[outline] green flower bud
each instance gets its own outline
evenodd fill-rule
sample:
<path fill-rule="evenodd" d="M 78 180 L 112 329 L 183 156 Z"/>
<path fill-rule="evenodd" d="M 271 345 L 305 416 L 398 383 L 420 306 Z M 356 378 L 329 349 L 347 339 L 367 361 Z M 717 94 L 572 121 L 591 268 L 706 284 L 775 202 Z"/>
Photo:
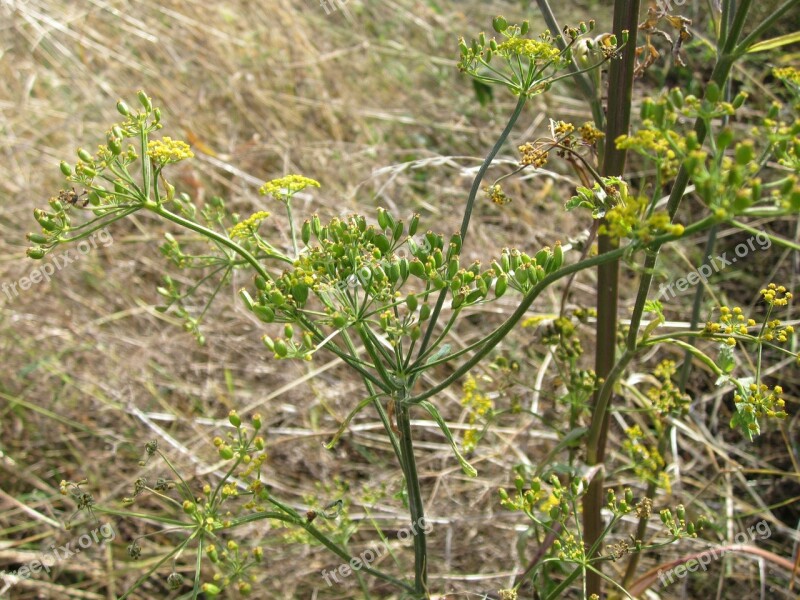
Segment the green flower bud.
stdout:
<path fill-rule="evenodd" d="M 705 92 L 705 99 L 710 102 L 715 103 L 719 101 L 720 95 L 720 89 L 718 84 L 714 81 L 710 81 L 707 86 Z"/>
<path fill-rule="evenodd" d="M 254 302 L 252 298 L 249 294 L 246 289 L 241 289 L 239 292 L 240 297 L 248 309 L 249 310 L 253 311 L 254 307 Z"/>
<path fill-rule="evenodd" d="M 205 549 L 207 555 L 212 562 L 213 563 L 218 563 L 219 559 L 218 553 L 214 545 L 208 545 Z"/>
<path fill-rule="evenodd" d="M 507 274 L 501 274 L 497 279 L 495 287 L 495 294 L 497 298 L 501 297 L 505 294 L 507 287 Z"/>
<path fill-rule="evenodd" d="M 119 113 L 124 116 L 130 116 L 131 112 L 129 107 L 128 106 L 124 101 L 120 100 L 119 100 L 116 106 Z"/>
<path fill-rule="evenodd" d="M 137 97 L 142 106 L 149 112 L 152 111 L 152 105 L 151 100 L 142 89 L 137 92 Z"/>
<path fill-rule="evenodd" d="M 195 503 L 189 500 L 185 500 L 182 505 L 183 511 L 187 514 L 191 515 L 195 513 L 196 509 L 196 507 Z"/>
<path fill-rule="evenodd" d="M 28 233 L 26 236 L 27 239 L 32 242 L 38 244 L 44 244 L 48 242 L 50 238 L 44 235 L 37 233 Z"/>
<path fill-rule="evenodd" d="M 752 141 L 746 141 L 736 145 L 735 156 L 736 163 L 743 166 L 748 164 L 753 161 L 755 154 Z"/>
<path fill-rule="evenodd" d="M 409 294 L 406 298 L 406 306 L 411 313 L 415 312 L 418 306 L 418 301 L 417 297 L 413 294 Z"/>
<path fill-rule="evenodd" d="M 221 589 L 217 586 L 211 583 L 205 583 L 201 586 L 201 590 L 207 595 L 212 596 L 216 596 L 221 593 Z"/>
<path fill-rule="evenodd" d="M 411 217 L 408 228 L 408 235 L 411 236 L 415 235 L 416 231 L 417 231 L 420 218 L 420 214 L 416 213 Z"/>
<path fill-rule="evenodd" d="M 83 162 L 88 163 L 93 163 L 94 159 L 91 153 L 86 150 L 80 147 L 77 151 L 77 155 Z"/>
<path fill-rule="evenodd" d="M 272 323 L 275 319 L 275 315 L 274 311 L 271 307 L 258 304 L 253 304 L 251 310 L 258 318 L 264 322 L 268 323 Z"/>
<path fill-rule="evenodd" d="M 430 306 L 426 303 L 427 304 L 423 304 L 420 310 L 420 316 L 419 318 L 420 322 L 423 322 L 429 318 L 431 313 L 431 309 Z"/>

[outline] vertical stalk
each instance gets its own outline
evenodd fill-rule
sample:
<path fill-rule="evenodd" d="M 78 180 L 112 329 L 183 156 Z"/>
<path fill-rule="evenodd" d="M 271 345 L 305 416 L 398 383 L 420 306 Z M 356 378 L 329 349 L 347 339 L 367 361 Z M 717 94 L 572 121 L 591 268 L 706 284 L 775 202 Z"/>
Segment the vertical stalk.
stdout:
<path fill-rule="evenodd" d="M 607 113 L 606 144 L 602 170 L 603 176 L 621 176 L 624 171 L 626 152 L 616 148 L 614 141 L 618 136 L 628 132 L 632 97 L 633 77 L 640 0 L 615 0 L 613 32 L 621 41 L 623 31 L 628 30 L 628 42 L 623 49 L 621 59 L 611 61 Z M 618 260 L 598 266 L 597 315 L 595 371 L 599 380 L 604 380 L 612 371 L 616 357 L 616 342 L 618 299 Z M 588 548 L 594 547 L 603 530 L 601 512 L 604 501 L 603 493 L 604 477 L 602 471 L 592 481 L 583 502 L 584 506 L 583 541 Z M 587 445 L 587 464 L 591 466 L 602 463 L 604 459 L 609 416 L 608 412 L 594 410 L 592 428 L 599 433 L 596 446 Z M 602 579 L 599 573 L 588 571 L 586 579 L 586 594 L 601 594 Z M 598 252 L 602 254 L 615 250 L 618 244 L 606 235 L 600 235 L 598 239 Z M 599 400 L 599 389 L 594 398 L 595 406 Z"/>
<path fill-rule="evenodd" d="M 409 406 L 405 404 L 405 397 L 397 402 L 397 424 L 400 431 L 400 441 L 404 474 L 406 481 L 410 513 L 412 521 L 412 532 L 414 536 L 415 564 L 415 581 L 414 588 L 418 598 L 427 598 L 427 563 L 426 540 L 424 528 L 424 508 L 421 495 L 421 491 L 417 472 L 411 432 L 410 413 Z"/>

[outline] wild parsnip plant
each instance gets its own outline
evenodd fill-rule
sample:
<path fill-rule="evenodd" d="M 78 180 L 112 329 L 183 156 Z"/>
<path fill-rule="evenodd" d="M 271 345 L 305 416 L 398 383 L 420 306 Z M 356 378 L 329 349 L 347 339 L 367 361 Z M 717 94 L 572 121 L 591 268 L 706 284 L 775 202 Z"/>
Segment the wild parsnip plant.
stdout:
<path fill-rule="evenodd" d="M 662 359 L 655 371 L 657 386 L 621 393 L 618 382 L 626 371 L 657 348 L 684 352 L 734 392 L 736 411 L 731 422 L 751 440 L 768 421 L 787 417 L 781 386 L 764 378 L 765 362 L 780 354 L 797 358 L 791 326 L 781 322 L 781 311 L 790 304 L 792 293 L 777 282 L 761 291 L 766 311 L 748 316 L 741 308 L 720 306 L 705 326 L 663 332 L 664 306 L 650 294 L 661 248 L 725 224 L 753 233 L 752 218 L 782 219 L 800 211 L 800 125 L 795 108 L 774 106 L 745 140 L 727 123 L 738 117 L 747 95 L 728 96 L 730 66 L 792 5 L 790 1 L 740 41 L 751 2 L 723 3 L 717 65 L 701 99 L 675 90 L 643 102 L 640 125 L 629 132 L 629 109 L 636 50 L 638 2 L 617 2 L 614 33 L 591 37 L 593 21 L 531 37 L 528 23 L 510 24 L 501 16 L 493 20 L 495 35 L 460 41 L 459 69 L 483 85 L 499 85 L 518 98 L 517 105 L 474 180 L 465 204 L 461 229 L 453 234 L 423 230 L 419 214 L 404 220 L 380 208 L 374 218 L 359 214 L 328 219 L 315 215 L 299 223 L 293 212 L 293 196 L 322 186 L 313 178 L 293 174 L 266 182 L 259 191 L 270 199 L 265 208 L 243 218 L 229 212 L 221 197 L 199 208 L 170 182 L 170 166 L 194 157 L 187 143 L 157 134 L 163 127 L 161 111 L 142 90 L 136 107 L 118 102 L 123 121 L 111 126 L 97 152 L 79 149 L 77 164 L 60 163 L 67 184 L 45 210 L 34 211 L 42 231 L 29 234 L 31 258 L 39 259 L 60 245 L 75 242 L 142 210 L 202 237 L 208 247 L 198 252 L 169 233 L 161 250 L 175 267 L 202 274 L 187 290 L 167 275 L 158 292 L 201 344 L 202 319 L 222 285 L 239 269 L 252 273 L 252 284 L 240 292 L 243 304 L 264 323 L 264 344 L 277 360 L 313 360 L 318 352 L 336 355 L 363 381 L 363 392 L 329 444 L 333 446 L 359 411 L 373 410 L 380 420 L 403 476 L 410 523 L 421 524 L 425 518 L 411 415 L 416 410 L 438 423 L 465 475 L 478 474 L 465 455 L 480 442 L 479 427 L 491 428 L 492 406 L 470 375 L 518 325 L 538 325 L 524 318 L 530 306 L 551 286 L 590 269 L 601 269 L 600 284 L 623 263 L 640 272 L 636 301 L 625 328 L 616 326 L 616 292 L 600 294 L 597 308 L 565 311 L 546 325 L 544 343 L 554 348 L 569 411 L 564 436 L 548 458 L 561 457 L 558 474 L 548 462 L 513 477 L 514 492 L 500 491 L 501 506 L 527 516 L 543 551 L 501 597 L 512 599 L 523 585 L 532 585 L 542 598 L 558 598 L 575 587 L 586 597 L 599 593 L 603 578 L 622 591 L 635 580 L 638 553 L 696 534 L 711 516 L 688 520 L 684 506 L 657 508 L 657 489 L 670 486 L 665 469 L 666 441 L 675 422 L 686 417 L 689 401 L 674 360 Z M 174 480 L 137 481 L 126 506 L 146 494 L 163 501 L 163 514 L 96 506 L 89 495 L 82 503 L 96 511 L 156 522 L 177 539 L 174 550 L 147 570 L 123 599 L 157 571 L 172 565 L 167 581 L 171 589 L 192 588 L 181 597 L 215 596 L 234 586 L 243 596 L 253 593 L 250 575 L 264 558 L 263 548 L 249 548 L 236 530 L 261 520 L 284 524 L 304 540 L 322 544 L 347 564 L 356 559 L 347 548 L 352 531 L 343 498 L 305 512 L 283 501 L 260 481 L 267 459 L 261 417 L 252 415 L 247 422 L 234 411 L 228 417 L 234 432 L 212 440 L 226 466 L 224 477 L 194 489 L 154 441 L 145 446 L 147 460 L 164 460 Z M 467 264 L 461 257 L 480 190 L 488 201 L 508 205 L 502 182 L 524 170 L 541 168 L 549 161 L 563 161 L 583 182 L 564 206 L 589 222 L 600 240 L 599 249 L 568 247 L 555 240 L 546 248 L 506 248 L 496 257 Z M 518 169 L 483 186 L 483 180 L 529 99 L 572 77 L 585 92 L 596 121 L 578 125 L 553 117 L 549 135 L 520 145 Z M 515 310 L 492 332 L 456 352 L 447 340 L 456 323 L 473 308 L 516 293 Z M 407 597 L 426 598 L 439 587 L 427 579 L 438 559 L 427 551 L 425 528 L 415 528 L 413 578 L 364 565 L 359 570 L 392 584 Z M 643 420 L 626 431 L 627 465 L 604 464 L 608 416 L 620 395 L 635 399 Z M 437 395 L 463 378 L 472 429 L 459 444 L 437 406 Z M 596 350 L 611 368 L 586 369 L 578 331 L 596 316 L 598 323 Z M 284 252 L 261 233 L 261 224 L 281 208 L 289 219 L 291 248 Z M 629 469 L 645 487 L 637 500 L 629 487 L 618 493 L 604 485 L 603 470 Z M 652 180 L 631 182 L 624 173 L 625 152 L 634 152 L 654 165 Z M 613 89 L 607 124 L 599 107 L 600 68 L 606 64 L 623 85 Z M 702 208 L 684 223 L 676 218 L 690 180 Z M 628 558 L 624 582 L 605 576 L 602 564 Z M 617 535 L 624 516 L 634 514 L 640 525 L 627 541 Z M 660 513 L 663 533 L 656 539 L 643 539 L 653 511 Z M 776 74 L 798 98 L 798 72 L 785 68 Z M 173 566 L 194 557 L 194 580 L 185 583 Z M 435 375 L 447 363 L 452 373 L 434 385 L 423 385 L 423 374 Z M 139 558 L 147 539 L 138 537 L 127 546 L 130 557 Z M 798 250 L 795 242 L 768 232 L 773 245 Z M 205 293 L 206 306 L 196 312 L 185 299 Z M 603 524 L 601 509 L 612 516 Z"/>

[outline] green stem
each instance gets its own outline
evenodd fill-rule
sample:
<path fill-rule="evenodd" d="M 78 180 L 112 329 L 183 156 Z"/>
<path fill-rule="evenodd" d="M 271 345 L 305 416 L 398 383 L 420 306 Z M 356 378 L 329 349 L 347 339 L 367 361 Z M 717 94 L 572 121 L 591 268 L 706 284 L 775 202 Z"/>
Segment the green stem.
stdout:
<path fill-rule="evenodd" d="M 464 212 L 460 233 L 463 243 L 466 237 L 474 205 L 483 177 L 497 154 L 509 135 L 520 115 L 527 100 L 526 94 L 522 93 L 508 122 L 497 141 L 483 162 L 473 182 Z M 418 353 L 418 357 L 423 355 L 428 346 L 446 297 L 448 288 L 444 287 L 440 294 L 432 314 Z"/>
<path fill-rule="evenodd" d="M 400 432 L 400 438 L 410 513 L 414 538 L 415 562 L 415 583 L 414 590 L 419 598 L 427 598 L 427 559 L 424 512 L 419 479 L 416 466 L 412 437 L 409 406 L 400 400 L 397 404 L 397 421 Z"/>

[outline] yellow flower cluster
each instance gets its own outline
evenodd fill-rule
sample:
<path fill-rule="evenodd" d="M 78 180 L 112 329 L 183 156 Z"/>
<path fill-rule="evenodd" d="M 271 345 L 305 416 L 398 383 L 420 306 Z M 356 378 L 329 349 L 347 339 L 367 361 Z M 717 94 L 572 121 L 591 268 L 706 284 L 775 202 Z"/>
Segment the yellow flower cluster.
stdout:
<path fill-rule="evenodd" d="M 548 155 L 547 151 L 541 149 L 529 142 L 518 147 L 522 155 L 520 162 L 521 165 L 526 166 L 532 165 L 536 168 L 540 168 L 546 164 L 548 159 Z"/>
<path fill-rule="evenodd" d="M 485 394 L 478 391 L 477 381 L 473 376 L 468 375 L 462 387 L 463 393 L 461 404 L 470 411 L 469 418 L 469 423 L 471 427 L 465 434 L 463 440 L 463 447 L 466 452 L 470 452 L 476 448 L 479 438 L 477 430 L 474 426 L 477 423 L 478 419 L 487 416 L 493 409 L 493 404 L 490 398 Z"/>
<path fill-rule="evenodd" d="M 512 199 L 505 194 L 500 185 L 496 184 L 491 186 L 487 186 L 484 190 L 487 195 L 493 203 L 502 206 L 510 203 Z"/>
<path fill-rule="evenodd" d="M 228 233 L 232 239 L 243 239 L 252 236 L 257 230 L 261 222 L 270 216 L 270 213 L 265 211 L 258 211 L 249 217 L 233 226 Z"/>
<path fill-rule="evenodd" d="M 175 162 L 194 157 L 189 145 L 185 142 L 165 136 L 159 140 L 152 140 L 148 142 L 148 147 L 147 154 L 156 162 L 163 164 L 171 162 Z"/>
<path fill-rule="evenodd" d="M 582 139 L 586 144 L 591 145 L 595 144 L 599 140 L 606 136 L 605 134 L 595 127 L 592 122 L 587 122 L 579 128 L 579 132 Z"/>
<path fill-rule="evenodd" d="M 773 76 L 779 79 L 782 79 L 795 84 L 796 85 L 800 85 L 800 70 L 793 67 L 784 67 L 782 68 L 774 68 L 772 72 Z"/>
<path fill-rule="evenodd" d="M 553 128 L 553 133 L 557 136 L 568 135 L 572 133 L 575 129 L 573 124 L 563 121 L 559 121 L 554 123 Z"/>
<path fill-rule="evenodd" d="M 785 286 L 778 286 L 771 282 L 766 289 L 762 289 L 760 292 L 765 301 L 774 306 L 786 306 L 793 296 L 791 292 L 787 292 Z"/>
<path fill-rule="evenodd" d="M 560 56 L 560 51 L 550 43 L 542 41 L 517 37 L 513 37 L 498 44 L 498 54 L 506 57 L 510 57 L 516 55 L 524 57 L 536 63 L 546 63 L 556 59 Z"/>
<path fill-rule="evenodd" d="M 287 201 L 291 196 L 307 187 L 320 187 L 320 183 L 316 180 L 295 174 L 291 174 L 284 177 L 272 180 L 263 184 L 259 191 L 261 195 L 270 195 L 277 200 L 282 201 Z"/>
<path fill-rule="evenodd" d="M 622 444 L 623 448 L 632 460 L 635 474 L 644 481 L 657 481 L 669 491 L 669 481 L 664 474 L 665 461 L 658 451 L 654 446 L 648 447 L 644 442 L 645 437 L 640 427 L 636 425 L 627 429 L 625 433 L 627 438 Z"/>
<path fill-rule="evenodd" d="M 784 408 L 786 403 L 782 397 L 783 391 L 782 386 L 776 385 L 771 391 L 766 384 L 762 384 L 751 383 L 747 390 L 745 399 L 739 394 L 735 394 L 734 400 L 737 404 L 745 403 L 743 411 L 757 418 L 764 416 L 772 418 L 784 419 L 788 416 Z M 752 422 L 747 425 L 752 431 L 758 431 L 759 427 L 757 422 Z"/>

